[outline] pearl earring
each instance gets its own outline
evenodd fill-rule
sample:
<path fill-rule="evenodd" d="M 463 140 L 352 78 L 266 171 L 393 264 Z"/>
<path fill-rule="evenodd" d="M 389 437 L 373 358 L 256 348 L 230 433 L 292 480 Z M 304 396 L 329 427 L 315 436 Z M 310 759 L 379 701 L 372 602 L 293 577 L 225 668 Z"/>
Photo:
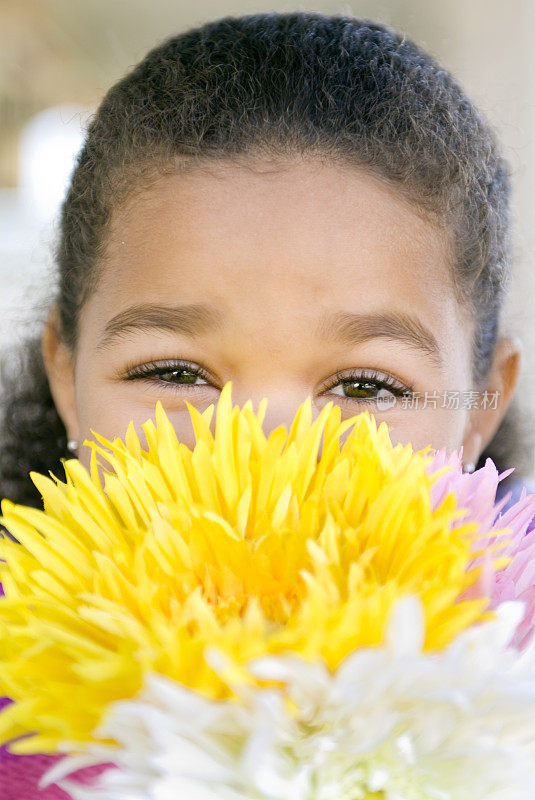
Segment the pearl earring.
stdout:
<path fill-rule="evenodd" d="M 67 448 L 70 452 L 75 453 L 78 447 L 78 442 L 75 440 L 69 440 L 67 444 Z"/>
<path fill-rule="evenodd" d="M 470 462 L 465 463 L 467 464 L 463 464 L 463 472 L 467 473 L 471 473 L 475 471 L 475 467 L 474 463 Z"/>

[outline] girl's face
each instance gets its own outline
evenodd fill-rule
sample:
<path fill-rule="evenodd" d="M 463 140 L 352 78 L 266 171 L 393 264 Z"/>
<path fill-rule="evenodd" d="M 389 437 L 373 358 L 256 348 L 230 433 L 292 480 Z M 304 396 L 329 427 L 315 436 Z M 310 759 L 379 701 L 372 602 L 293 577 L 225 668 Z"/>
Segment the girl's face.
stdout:
<path fill-rule="evenodd" d="M 160 399 L 181 440 L 191 447 L 195 443 L 186 401 L 202 410 L 217 401 L 223 385 L 231 379 L 233 403 L 241 405 L 251 397 L 255 412 L 262 397 L 269 398 L 263 431 L 291 422 L 300 404 L 311 394 L 314 417 L 329 400 L 340 405 L 343 419 L 367 409 L 389 424 L 392 441 L 452 449 L 464 446 L 464 461 L 475 461 L 499 424 L 519 374 L 518 343 L 501 341 L 487 389 L 498 394 L 497 408 L 481 408 L 482 397 L 467 394 L 472 388 L 470 369 L 472 322 L 454 298 L 448 232 L 418 215 L 389 185 L 356 169 L 310 162 L 257 166 L 218 164 L 188 173 L 165 176 L 118 209 L 113 217 L 99 285 L 81 312 L 78 347 L 73 360 L 48 323 L 42 343 L 53 396 L 70 438 L 78 439 L 80 460 L 88 467 L 91 448 L 81 446 L 93 429 L 109 438 L 123 437 L 131 419 L 142 438 L 141 423 L 154 415 L 155 402 Z"/>

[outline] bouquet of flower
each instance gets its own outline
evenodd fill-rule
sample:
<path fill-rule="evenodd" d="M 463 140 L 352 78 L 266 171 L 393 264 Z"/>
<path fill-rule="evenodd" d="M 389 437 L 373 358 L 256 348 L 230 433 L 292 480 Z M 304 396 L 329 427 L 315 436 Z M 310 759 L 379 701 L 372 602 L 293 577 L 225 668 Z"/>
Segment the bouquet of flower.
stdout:
<path fill-rule="evenodd" d="M 365 412 L 342 422 L 340 409 L 329 402 L 312 423 L 310 397 L 301 406 L 288 432 L 283 425 L 266 437 L 261 427 L 267 405 L 232 407 L 230 382 L 222 389 L 212 435 L 213 405 L 201 414 L 188 404 L 196 440 L 193 450 L 180 443 L 160 403 L 155 420 L 143 424 L 148 450 L 143 449 L 132 424 L 123 441 L 94 436 L 90 473 L 75 459 L 65 460 L 66 481 L 31 473 L 45 505 L 42 511 L 2 501 L 2 523 L 11 535 L 0 542 L 1 579 L 6 596 L 0 600 L 0 692 L 13 700 L 0 714 L 0 740 L 16 752 L 61 754 L 46 777 L 78 800 L 533 800 L 535 788 L 535 532 L 524 535 L 535 513 L 535 495 L 524 494 L 504 515 L 494 497 L 500 476 L 491 460 L 473 474 L 462 473 L 460 454 L 391 444 L 387 425 Z M 80 767 L 104 766 L 90 787 L 71 777 Z"/>

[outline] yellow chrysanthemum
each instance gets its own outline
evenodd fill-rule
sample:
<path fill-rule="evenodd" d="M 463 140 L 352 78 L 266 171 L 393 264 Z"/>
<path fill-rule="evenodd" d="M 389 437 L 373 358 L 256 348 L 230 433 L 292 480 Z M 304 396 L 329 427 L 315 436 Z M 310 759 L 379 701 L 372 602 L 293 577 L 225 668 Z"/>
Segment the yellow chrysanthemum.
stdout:
<path fill-rule="evenodd" d="M 231 689 L 204 659 L 205 646 L 216 646 L 239 672 L 251 657 L 291 651 L 311 660 L 320 657 L 333 669 L 355 648 L 381 644 L 392 606 L 403 595 L 418 594 L 426 616 L 426 649 L 444 648 L 460 631 L 489 615 L 486 598 L 459 602 L 460 595 L 477 580 L 480 570 L 468 570 L 478 523 L 463 523 L 453 493 L 435 510 L 431 504 L 431 486 L 437 475 L 426 474 L 429 447 L 414 454 L 410 445 L 392 447 L 386 422 L 378 426 L 367 411 L 341 423 L 340 408 L 329 402 L 312 424 L 310 396 L 300 407 L 288 433 L 283 425 L 266 437 L 262 430 L 266 399 L 255 417 L 250 401 L 241 409 L 232 406 L 230 382 L 223 388 L 217 408 L 215 437 L 210 430 L 214 405 L 201 414 L 188 404 L 197 440 L 193 451 L 179 441 L 160 403 L 156 408 L 156 425 L 150 420 L 143 425 L 149 451 L 143 450 L 131 423 L 124 441 L 111 442 L 95 433 L 90 475 L 76 459 L 65 461 L 66 482 L 32 473 L 32 479 L 44 498 L 44 512 L 2 501 L 3 523 L 19 543 L 3 539 L 0 554 L 4 561 L 0 574 L 6 595 L 0 602 L 0 692 L 15 700 L 0 716 L 0 742 L 34 731 L 11 747 L 14 752 L 42 752 L 90 741 L 110 702 L 135 696 L 149 671 L 161 673 L 213 699 L 232 696 Z M 111 466 L 100 485 L 97 454 Z M 339 437 L 348 430 L 343 446 Z"/>

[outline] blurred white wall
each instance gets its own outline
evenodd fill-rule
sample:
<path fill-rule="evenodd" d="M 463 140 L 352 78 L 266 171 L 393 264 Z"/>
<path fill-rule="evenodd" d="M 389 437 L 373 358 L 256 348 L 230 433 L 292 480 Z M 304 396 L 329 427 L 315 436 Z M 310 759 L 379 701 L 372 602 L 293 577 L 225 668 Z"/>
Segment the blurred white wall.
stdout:
<path fill-rule="evenodd" d="M 513 179 L 513 207 L 515 254 L 514 273 L 509 300 L 504 313 L 504 328 L 521 339 L 524 346 L 524 364 L 519 393 L 523 396 L 525 404 L 531 406 L 535 393 L 535 221 L 533 195 L 535 191 L 535 23 L 535 3 L 530 0 L 510 0 L 506 3 L 493 0 L 451 0 L 431 5 L 438 24 L 427 33 L 443 31 L 433 43 L 433 49 L 461 80 L 479 107 L 494 124 L 512 169 Z M 419 0 L 412 3 L 416 16 L 418 4 L 424 16 L 427 4 Z"/>
<path fill-rule="evenodd" d="M 76 157 L 83 143 L 88 110 L 72 104 L 45 109 L 28 121 L 19 138 L 18 187 L 0 189 L 0 343 L 3 349 L 15 343 L 33 328 L 38 329 L 54 285 L 53 253 L 59 210 L 66 192 Z"/>

